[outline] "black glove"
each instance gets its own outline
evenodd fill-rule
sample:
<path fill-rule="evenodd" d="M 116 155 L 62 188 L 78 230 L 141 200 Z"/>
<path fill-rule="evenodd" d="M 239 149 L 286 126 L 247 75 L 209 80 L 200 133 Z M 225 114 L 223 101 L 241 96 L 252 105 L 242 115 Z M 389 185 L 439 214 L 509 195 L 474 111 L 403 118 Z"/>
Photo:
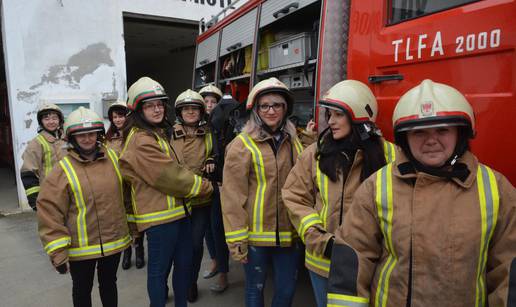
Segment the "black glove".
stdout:
<path fill-rule="evenodd" d="M 61 274 L 65 274 L 68 273 L 68 264 L 66 263 L 64 263 L 56 267 L 57 272 Z"/>
<path fill-rule="evenodd" d="M 327 258 L 331 259 L 332 251 L 335 239 L 333 238 L 335 237 L 331 237 L 329 241 L 328 241 L 324 252 L 324 256 Z"/>

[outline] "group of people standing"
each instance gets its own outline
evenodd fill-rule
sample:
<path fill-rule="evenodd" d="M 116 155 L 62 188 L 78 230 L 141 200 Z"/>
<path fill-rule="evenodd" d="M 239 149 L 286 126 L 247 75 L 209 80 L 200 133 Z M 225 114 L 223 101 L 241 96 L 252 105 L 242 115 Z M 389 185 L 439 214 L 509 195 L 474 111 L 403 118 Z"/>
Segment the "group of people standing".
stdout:
<path fill-rule="evenodd" d="M 223 94 L 215 86 L 209 86 L 198 93 L 187 89 L 175 101 L 176 125 L 171 125 L 167 118 L 168 98 L 160 84 L 144 76 L 128 89 L 126 121 L 118 126 L 116 109 L 108 116 L 113 125 L 105 136 L 102 119 L 90 110 L 80 108 L 70 114 L 63 124 L 63 114 L 54 106 L 46 106 L 37 114 L 42 132 L 27 146 L 22 174 L 30 205 L 37 209 L 41 241 L 59 273 L 72 273 L 74 306 L 90 306 L 94 271 L 97 266 L 101 299 L 104 306 L 117 306 L 116 273 L 121 253 L 134 242 L 143 249 L 143 233 L 148 239 L 147 288 L 151 306 L 164 306 L 168 295 L 167 279 L 171 271 L 175 306 L 184 306 L 197 299 L 197 283 L 205 236 L 214 265 L 204 276 L 212 277 L 218 270 L 220 277 L 211 290 L 221 292 L 227 288 L 228 250 L 234 260 L 243 264 L 245 275 L 245 306 L 264 306 L 264 289 L 268 271 L 272 268 L 274 285 L 272 307 L 292 306 L 300 262 L 303 258 L 310 275 L 317 306 L 516 306 L 516 190 L 505 177 L 479 162 L 469 150 L 469 141 L 476 134 L 474 112 L 463 94 L 448 85 L 426 80 L 401 97 L 393 113 L 395 145 L 385 140 L 375 123 L 378 112 L 376 98 L 368 87 L 359 81 L 347 80 L 338 83 L 322 96 L 318 106 L 328 125 L 312 142 L 300 137 L 289 117 L 294 109 L 294 98 L 287 86 L 275 78 L 263 80 L 253 87 L 247 100 L 248 122 L 226 148 L 220 148 L 210 129 L 208 114 Z M 62 150 L 61 132 L 69 145 L 67 153 Z"/>

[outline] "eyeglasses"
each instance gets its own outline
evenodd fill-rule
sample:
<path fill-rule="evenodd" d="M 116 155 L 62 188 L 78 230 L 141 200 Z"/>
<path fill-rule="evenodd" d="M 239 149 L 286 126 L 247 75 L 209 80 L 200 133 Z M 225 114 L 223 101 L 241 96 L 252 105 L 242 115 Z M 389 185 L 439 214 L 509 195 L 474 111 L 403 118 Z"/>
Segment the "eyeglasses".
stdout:
<path fill-rule="evenodd" d="M 163 102 L 159 101 L 160 102 L 148 102 L 143 105 L 143 109 L 146 110 L 152 109 L 153 110 L 157 109 L 160 110 L 164 109 L 164 105 Z"/>
<path fill-rule="evenodd" d="M 268 112 L 271 108 L 275 111 L 278 111 L 283 109 L 285 105 L 285 103 L 274 103 L 272 104 L 262 104 L 258 105 L 259 111 L 260 111 L 264 113 Z"/>

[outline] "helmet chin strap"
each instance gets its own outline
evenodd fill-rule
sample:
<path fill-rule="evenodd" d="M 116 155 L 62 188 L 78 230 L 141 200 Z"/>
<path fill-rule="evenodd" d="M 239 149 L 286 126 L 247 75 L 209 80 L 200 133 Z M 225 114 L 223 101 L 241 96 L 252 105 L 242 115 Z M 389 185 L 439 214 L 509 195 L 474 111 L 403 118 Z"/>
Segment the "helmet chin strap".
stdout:
<path fill-rule="evenodd" d="M 443 165 L 439 167 L 435 167 L 427 166 L 418 161 L 413 155 L 408 145 L 405 134 L 405 142 L 400 146 L 403 150 L 407 156 L 410 162 L 416 170 L 420 171 L 439 177 L 451 178 L 456 177 L 460 179 L 465 179 L 469 173 L 468 169 L 464 167 L 465 165 L 461 163 L 457 163 L 458 159 L 466 152 L 467 148 L 467 141 L 459 141 L 455 147 L 454 151 L 450 157 L 446 161 Z"/>

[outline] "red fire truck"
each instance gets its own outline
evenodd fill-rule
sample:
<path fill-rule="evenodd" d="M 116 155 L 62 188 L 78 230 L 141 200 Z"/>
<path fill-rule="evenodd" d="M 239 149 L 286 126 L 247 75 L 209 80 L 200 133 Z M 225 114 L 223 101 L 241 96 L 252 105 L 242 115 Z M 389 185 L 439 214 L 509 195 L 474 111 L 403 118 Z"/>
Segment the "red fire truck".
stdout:
<path fill-rule="evenodd" d="M 377 97 L 379 108 L 378 124 L 387 138 L 392 140 L 392 112 L 399 97 L 409 89 L 427 78 L 454 86 L 462 92 L 473 106 L 476 116 L 477 134 L 472 143 L 472 149 L 480 160 L 507 175 L 512 183 L 516 185 L 516 80 L 516 0 L 321 0 L 251 0 L 198 36 L 194 73 L 193 87 L 197 89 L 211 83 L 229 91 L 240 101 L 244 101 L 251 86 L 262 79 L 274 76 L 286 83 L 293 91 L 296 99 L 294 117 L 302 126 L 314 113 L 319 125 L 324 126 L 322 117 L 318 114 L 317 103 L 321 95 L 334 84 L 345 79 L 356 79 L 368 84 Z"/>

